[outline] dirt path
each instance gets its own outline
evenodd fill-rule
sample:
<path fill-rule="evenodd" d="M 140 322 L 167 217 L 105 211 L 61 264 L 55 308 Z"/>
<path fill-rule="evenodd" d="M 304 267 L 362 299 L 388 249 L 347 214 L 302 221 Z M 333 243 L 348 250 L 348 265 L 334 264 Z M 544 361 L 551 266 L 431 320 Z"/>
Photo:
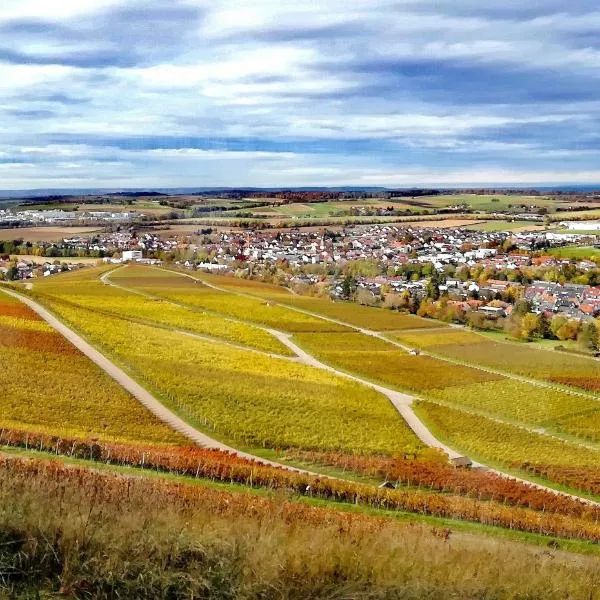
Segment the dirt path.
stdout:
<path fill-rule="evenodd" d="M 342 377 L 350 379 L 375 390 L 388 398 L 418 438 L 427 446 L 440 449 L 451 458 L 457 458 L 464 455 L 457 452 L 441 442 L 432 434 L 413 411 L 411 405 L 414 399 L 412 396 L 385 387 L 368 381 L 361 378 L 339 370 L 320 361 L 306 352 L 292 341 L 290 335 L 276 330 L 271 330 L 272 334 L 295 353 L 304 364 L 325 370 Z M 476 467 L 481 465 L 474 463 Z"/>
<path fill-rule="evenodd" d="M 323 476 L 319 474 L 285 465 L 246 453 L 229 446 L 210 437 L 194 428 L 157 400 L 154 396 L 74 331 L 64 324 L 38 303 L 13 291 L 3 288 L 3 292 L 23 302 L 59 333 L 117 382 L 158 418 L 201 447 L 220 450 L 232 453 L 244 458 L 267 465 L 307 474 Z"/>
<path fill-rule="evenodd" d="M 284 344 L 299 356 L 304 363 L 353 380 L 368 386 L 385 395 L 389 399 L 408 425 L 421 441 L 427 446 L 440 449 L 448 454 L 449 458 L 464 456 L 437 439 L 413 410 L 411 405 L 414 397 L 368 381 L 356 376 L 343 372 L 323 363 L 305 351 L 291 340 L 291 335 L 277 330 L 268 330 Z M 566 492 L 560 491 L 542 484 L 536 483 L 474 461 L 473 466 L 505 478 L 527 484 L 533 487 L 560 495 L 579 500 L 589 505 L 600 506 L 600 503 Z M 382 333 L 352 325 L 346 322 L 294 307 L 275 301 L 275 304 L 330 322 L 348 327 L 367 335 L 378 338 L 402 349 L 409 352 L 412 348 L 389 339 Z M 247 297 L 255 299 L 259 297 L 241 292 L 235 292 L 204 281 L 191 275 L 167 269 L 161 269 L 169 272 L 190 278 L 218 291 Z M 541 387 L 553 387 L 539 382 Z M 561 439 L 545 432 L 544 435 Z M 432 358 L 438 358 L 431 353 Z M 514 379 L 521 379 L 517 375 Z M 455 361 L 445 360 L 451 363 Z"/>
<path fill-rule="evenodd" d="M 319 477 L 329 477 L 322 474 L 289 466 L 243 452 L 220 442 L 195 429 L 159 401 L 149 392 L 71 329 L 55 317 L 40 304 L 13 291 L 3 287 L 2 291 L 23 302 L 131 394 L 151 412 L 160 419 L 198 445 L 202 447 L 225 451 L 255 462 L 291 471 Z M 281 342 L 297 354 L 301 361 L 308 365 L 323 369 L 366 385 L 387 396 L 407 423 L 419 438 L 428 446 L 438 448 L 448 453 L 449 457 L 462 456 L 435 438 L 410 407 L 413 397 L 364 380 L 331 367 L 322 363 L 295 344 L 288 334 L 274 330 L 270 330 Z M 514 476 L 478 463 L 472 463 L 477 467 L 505 478 L 523 483 L 530 486 L 579 501 L 589 505 L 600 506 L 600 503 Z"/>

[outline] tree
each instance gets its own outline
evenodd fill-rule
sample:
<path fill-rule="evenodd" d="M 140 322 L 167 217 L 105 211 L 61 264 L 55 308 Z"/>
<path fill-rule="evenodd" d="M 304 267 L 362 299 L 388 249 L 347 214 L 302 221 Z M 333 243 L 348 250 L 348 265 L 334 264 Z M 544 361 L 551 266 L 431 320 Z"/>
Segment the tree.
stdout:
<path fill-rule="evenodd" d="M 529 340 L 533 338 L 535 334 L 539 335 L 541 327 L 539 326 L 541 325 L 540 320 L 538 316 L 532 313 L 526 313 L 521 320 L 521 336 L 525 339 Z"/>
<path fill-rule="evenodd" d="M 346 299 L 350 299 L 353 295 L 356 289 L 357 284 L 355 278 L 349 275 L 347 275 L 342 282 L 342 296 Z"/>
<path fill-rule="evenodd" d="M 356 289 L 356 302 L 362 305 L 371 306 L 375 306 L 378 304 L 378 300 L 376 296 L 369 290 L 363 287 Z"/>
<path fill-rule="evenodd" d="M 18 279 L 19 277 L 19 272 L 16 266 L 17 265 L 13 265 L 9 267 L 6 273 L 6 279 L 9 281 L 13 281 Z"/>
<path fill-rule="evenodd" d="M 430 279 L 426 287 L 426 298 L 436 301 L 440 296 L 439 283 L 439 276 L 436 270 L 432 274 Z"/>
<path fill-rule="evenodd" d="M 522 317 L 529 313 L 531 309 L 531 305 L 525 299 L 520 299 L 516 301 L 513 313 L 517 315 Z"/>
<path fill-rule="evenodd" d="M 581 349 L 594 352 L 598 350 L 599 346 L 599 339 L 598 328 L 594 322 L 588 322 L 583 325 L 577 337 L 577 342 Z"/>

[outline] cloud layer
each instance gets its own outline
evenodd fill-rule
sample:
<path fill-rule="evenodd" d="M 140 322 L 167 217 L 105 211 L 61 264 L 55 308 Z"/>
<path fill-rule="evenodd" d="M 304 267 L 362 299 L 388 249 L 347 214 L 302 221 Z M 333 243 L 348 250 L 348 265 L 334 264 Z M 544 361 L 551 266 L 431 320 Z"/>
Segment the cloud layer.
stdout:
<path fill-rule="evenodd" d="M 500 9 L 475 0 L 357 0 L 291 1 L 263 0 L 61 0 L 60 4 L 39 0 L 4 0 L 0 20 L 0 188 L 352 185 L 518 185 L 600 183 L 600 12 L 593 1 L 542 0 L 534 4 L 507 0 Z"/>

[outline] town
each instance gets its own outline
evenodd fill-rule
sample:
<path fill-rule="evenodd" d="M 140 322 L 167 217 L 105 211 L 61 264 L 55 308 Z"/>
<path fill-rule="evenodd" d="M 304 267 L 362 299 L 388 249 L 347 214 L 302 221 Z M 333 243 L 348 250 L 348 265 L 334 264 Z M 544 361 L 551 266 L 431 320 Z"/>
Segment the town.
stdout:
<path fill-rule="evenodd" d="M 362 304 L 408 309 L 417 312 L 423 303 L 443 300 L 453 310 L 451 319 L 461 321 L 474 312 L 491 319 L 509 317 L 517 300 L 527 300 L 531 312 L 551 318 L 556 313 L 585 323 L 600 315 L 600 272 L 594 246 L 598 239 L 595 235 L 538 231 L 517 233 L 449 227 L 423 227 L 379 224 L 338 228 L 272 230 L 217 231 L 209 227 L 184 235 L 166 230 L 160 235 L 134 227 L 88 236 L 74 235 L 56 243 L 21 244 L 17 241 L 0 243 L 0 277 L 18 279 L 44 276 L 81 267 L 75 257 L 88 257 L 116 264 L 132 260 L 145 263 L 172 262 L 189 268 L 232 273 L 246 277 L 269 279 L 309 294 L 327 295 L 333 299 L 353 299 Z M 567 246 L 590 248 L 590 256 L 576 259 L 561 256 L 559 250 Z M 18 259 L 19 254 L 36 255 L 47 260 Z"/>

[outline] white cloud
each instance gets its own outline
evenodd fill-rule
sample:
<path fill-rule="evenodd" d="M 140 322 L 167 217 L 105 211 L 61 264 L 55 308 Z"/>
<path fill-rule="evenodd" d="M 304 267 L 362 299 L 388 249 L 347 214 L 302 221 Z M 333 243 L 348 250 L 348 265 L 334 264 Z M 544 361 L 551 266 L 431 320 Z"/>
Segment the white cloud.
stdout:
<path fill-rule="evenodd" d="M 30 161 L 31 165 L 2 163 L 3 183 L 66 180 L 145 181 L 150 185 L 152 177 L 166 185 L 288 185 L 352 183 L 426 183 L 427 177 L 477 183 L 503 176 L 511 185 L 546 176 L 550 182 L 595 177 L 600 157 L 594 139 L 600 120 L 599 83 L 600 46 L 587 36 L 600 25 L 600 11 L 557 13 L 555 5 L 545 16 L 527 16 L 516 3 L 507 2 L 503 18 L 486 18 L 486 6 L 473 3 L 473 11 L 458 11 L 469 3 L 439 2 L 435 13 L 431 3 L 361 0 L 288 1 L 268 0 L 185 0 L 64 0 L 55 4 L 40 0 L 3 0 L 0 24 L 18 20 L 49 20 L 76 29 L 79 19 L 88 33 L 96 15 L 113 7 L 205 7 L 207 16 L 190 25 L 190 41 L 141 61 L 82 64 L 78 67 L 47 64 L 19 64 L 19 53 L 41 55 L 40 63 L 58 51 L 86 50 L 85 36 L 51 42 L 42 35 L 18 37 L 0 58 L 0 158 Z M 234 150 L 220 150 L 219 138 L 234 138 Z M 138 150 L 153 144 L 136 144 L 145 137 L 156 139 L 156 150 Z M 563 162 L 582 161 L 570 175 Z M 110 43 L 126 47 L 129 41 L 111 38 Z M 103 48 L 102 39 L 95 39 L 90 50 Z M 444 71 L 447 62 L 455 66 L 455 71 Z M 83 171 L 71 178 L 69 170 Z M 431 165 L 445 165 L 441 172 Z"/>

